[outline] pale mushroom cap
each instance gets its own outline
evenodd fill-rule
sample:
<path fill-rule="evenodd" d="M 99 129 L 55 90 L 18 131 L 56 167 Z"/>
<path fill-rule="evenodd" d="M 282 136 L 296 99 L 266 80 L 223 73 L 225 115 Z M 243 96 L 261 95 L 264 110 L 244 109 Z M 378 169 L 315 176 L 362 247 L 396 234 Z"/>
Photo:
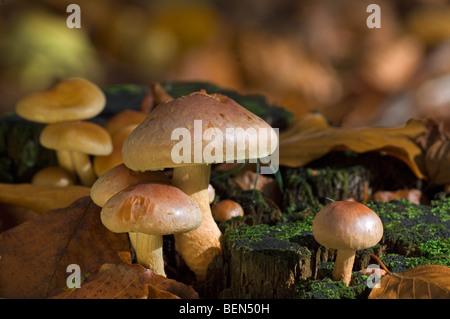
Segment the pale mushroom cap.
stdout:
<path fill-rule="evenodd" d="M 71 78 L 60 81 L 51 88 L 45 91 L 30 94 L 19 100 L 16 106 L 16 113 L 23 118 L 36 122 L 43 123 L 54 123 L 69 120 L 80 120 L 92 118 L 99 114 L 104 108 L 106 104 L 106 97 L 100 88 L 96 85 L 87 80 L 80 78 Z"/>
<path fill-rule="evenodd" d="M 35 185 L 41 185 L 63 187 L 75 184 L 75 180 L 73 175 L 63 168 L 58 166 L 50 166 L 42 169 L 37 172 L 33 177 L 31 183 Z"/>
<path fill-rule="evenodd" d="M 268 156 L 276 150 L 278 139 L 276 132 L 266 122 L 237 103 L 229 97 L 219 94 L 206 94 L 203 90 L 186 96 L 162 103 L 152 110 L 147 117 L 129 136 L 125 141 L 122 151 L 122 155 L 125 165 L 135 170 L 155 170 L 163 168 L 217 163 L 234 160 L 254 159 Z M 190 161 L 177 163 L 172 159 L 172 152 L 177 144 L 187 142 L 183 138 L 189 138 L 190 145 L 197 144 L 191 148 Z M 222 150 L 223 157 L 211 159 L 203 157 L 206 146 L 209 149 Z M 201 158 L 196 157 L 196 148 L 201 149 Z M 236 145 L 244 151 L 238 153 Z M 207 137 L 208 132 L 215 134 Z M 199 124 L 194 121 L 201 121 L 199 130 Z"/>
<path fill-rule="evenodd" d="M 91 198 L 96 205 L 103 207 L 108 200 L 117 193 L 130 186 L 140 183 L 157 183 L 170 184 L 170 180 L 163 172 L 159 171 L 136 172 L 128 168 L 123 164 L 121 164 L 109 170 L 104 174 L 98 178 L 91 188 Z"/>
<path fill-rule="evenodd" d="M 47 148 L 57 150 L 63 150 L 78 151 L 86 154 L 95 155 L 109 155 L 112 151 L 112 143 L 110 134 L 101 126 L 97 124 L 85 121 L 72 121 L 68 122 L 65 122 L 50 124 L 43 128 L 40 137 L 40 141 L 41 145 Z"/>
<path fill-rule="evenodd" d="M 126 188 L 109 199 L 103 207 L 101 213 L 101 219 L 104 225 L 110 230 L 117 233 L 128 232 L 136 232 L 145 233 L 151 235 L 164 235 L 173 234 L 190 231 L 200 226 L 202 219 L 202 214 L 195 201 L 178 188 L 169 185 L 159 184 L 139 184 Z"/>
<path fill-rule="evenodd" d="M 349 250 L 358 250 L 372 247 L 380 241 L 383 235 L 383 225 L 378 215 L 366 206 L 357 202 L 345 201 L 337 201 L 323 207 L 317 214 L 313 222 L 313 235 L 317 242 L 324 246 L 329 248 Z"/>

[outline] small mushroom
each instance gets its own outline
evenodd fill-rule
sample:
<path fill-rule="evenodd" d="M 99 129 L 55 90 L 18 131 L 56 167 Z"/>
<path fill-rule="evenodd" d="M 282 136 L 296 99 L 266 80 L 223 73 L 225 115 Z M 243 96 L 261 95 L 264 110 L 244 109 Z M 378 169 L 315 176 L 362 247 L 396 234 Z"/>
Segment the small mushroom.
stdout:
<path fill-rule="evenodd" d="M 102 208 L 101 217 L 102 223 L 113 232 L 120 233 L 124 232 L 135 233 L 133 244 L 136 252 L 137 261 L 157 274 L 165 276 L 163 253 L 163 235 L 175 234 L 190 231 L 200 226 L 202 219 L 202 214 L 195 201 L 177 188 L 170 185 L 158 184 L 137 184 L 124 189 L 109 199 Z"/>
<path fill-rule="evenodd" d="M 49 124 L 42 130 L 40 137 L 40 143 L 45 147 L 51 149 L 65 151 L 69 152 L 77 174 L 82 184 L 87 186 L 91 186 L 97 178 L 91 161 L 89 155 L 109 155 L 112 151 L 112 142 L 109 133 L 101 126 L 97 124 L 85 121 L 67 121 L 65 122 Z"/>
<path fill-rule="evenodd" d="M 219 202 L 213 205 L 211 210 L 215 221 L 220 223 L 228 220 L 234 217 L 240 216 L 244 216 L 244 212 L 242 206 L 238 203 L 232 200 L 227 199 Z"/>
<path fill-rule="evenodd" d="M 350 283 L 356 250 L 366 249 L 374 246 L 380 241 L 383 235 L 383 225 L 378 215 L 366 206 L 360 203 L 349 201 L 336 201 L 325 206 L 318 212 L 314 219 L 312 228 L 314 237 L 317 242 L 322 245 L 329 248 L 337 249 L 337 254 L 332 275 L 333 279 L 337 281 L 343 281 L 348 287 Z"/>
<path fill-rule="evenodd" d="M 75 179 L 72 174 L 62 167 L 58 166 L 48 166 L 38 171 L 32 178 L 31 183 L 35 185 L 42 185 L 62 187 L 75 184 Z"/>

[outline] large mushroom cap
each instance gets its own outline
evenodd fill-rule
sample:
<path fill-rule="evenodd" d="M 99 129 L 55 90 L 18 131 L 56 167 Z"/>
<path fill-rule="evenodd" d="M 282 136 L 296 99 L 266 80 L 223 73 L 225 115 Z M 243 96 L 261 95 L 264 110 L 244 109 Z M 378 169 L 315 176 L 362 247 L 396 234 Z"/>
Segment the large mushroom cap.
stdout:
<path fill-rule="evenodd" d="M 366 206 L 357 202 L 345 201 L 337 201 L 323 207 L 317 214 L 313 222 L 313 234 L 317 242 L 326 247 L 330 248 L 348 250 L 358 250 L 372 247 L 380 241 L 383 235 L 383 225 L 378 215 Z"/>
<path fill-rule="evenodd" d="M 137 184 L 129 187 L 121 191 L 109 199 L 103 207 L 101 213 L 101 220 L 106 227 L 113 232 L 134 232 L 143 233 L 151 235 L 166 235 L 189 231 L 199 227 L 202 221 L 202 214 L 195 201 L 193 200 L 178 188 L 169 185 L 159 184 Z"/>
<path fill-rule="evenodd" d="M 54 123 L 69 120 L 78 120 L 92 118 L 99 114 L 104 108 L 106 103 L 106 99 L 101 89 L 96 85 L 82 78 L 70 78 L 59 82 L 48 90 L 31 94 L 21 99 L 16 106 L 16 110 L 17 114 L 26 119 L 41 123 Z"/>
<path fill-rule="evenodd" d="M 278 141 L 277 133 L 266 122 L 240 105 L 229 97 L 219 94 L 206 94 L 203 90 L 183 97 L 162 103 L 152 110 L 147 117 L 129 136 L 123 146 L 122 153 L 124 164 L 134 170 L 156 170 L 161 168 L 187 166 L 199 164 L 211 164 L 217 162 L 231 161 L 260 158 L 268 156 L 275 151 Z M 178 136 L 173 137 L 172 133 L 188 132 L 192 146 L 190 162 L 175 163 L 172 158 L 172 151 L 177 144 L 181 142 L 182 137 Z M 203 156 L 204 148 L 222 150 L 223 158 L 211 160 Z M 206 139 L 197 134 L 205 134 L 208 129 L 217 130 L 217 134 Z M 195 129 L 195 121 L 201 120 L 201 132 Z M 227 151 L 234 150 L 233 158 L 226 158 Z M 200 149 L 202 155 L 200 159 L 196 156 L 196 149 Z M 242 140 L 237 134 L 243 132 L 247 134 L 241 135 L 245 145 L 240 144 Z M 244 151 L 238 152 L 237 143 Z"/>
<path fill-rule="evenodd" d="M 71 121 L 69 122 L 54 123 L 46 126 L 42 131 L 40 137 L 40 142 L 44 147 L 57 150 L 63 150 L 78 151 L 82 153 L 93 155 L 109 155 L 112 151 L 112 142 L 109 133 L 101 126 L 94 123 L 83 121 Z"/>

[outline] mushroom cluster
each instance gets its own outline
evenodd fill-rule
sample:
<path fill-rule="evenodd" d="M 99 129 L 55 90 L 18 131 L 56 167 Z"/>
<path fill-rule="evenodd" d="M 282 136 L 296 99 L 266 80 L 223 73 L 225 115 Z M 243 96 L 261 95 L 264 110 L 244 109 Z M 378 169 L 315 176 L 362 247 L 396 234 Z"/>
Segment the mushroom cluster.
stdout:
<path fill-rule="evenodd" d="M 227 151 L 238 149 L 232 156 L 231 161 L 242 161 L 248 159 L 255 159 L 268 156 L 274 152 L 278 144 L 278 137 L 275 131 L 264 121 L 225 95 L 219 94 L 208 94 L 202 90 L 182 97 L 166 101 L 153 108 L 144 121 L 132 131 L 123 144 L 122 153 L 123 162 L 129 168 L 135 171 L 156 171 L 168 168 L 173 168 L 171 184 L 190 196 L 197 204 L 202 212 L 202 224 L 195 230 L 174 235 L 176 249 L 200 281 L 205 279 L 208 267 L 212 261 L 221 251 L 221 232 L 211 213 L 210 198 L 208 190 L 210 174 L 212 164 L 230 161 Z M 180 150 L 176 132 L 182 132 L 184 140 L 188 145 L 187 149 L 183 149 L 183 161 L 174 160 L 174 151 Z M 236 138 L 234 129 L 250 132 L 243 141 Z M 202 132 L 212 128 L 214 137 L 204 136 Z M 217 151 L 212 157 L 202 156 L 210 149 Z M 245 151 L 238 152 L 241 146 L 245 146 Z"/>
<path fill-rule="evenodd" d="M 42 131 L 40 137 L 40 142 L 42 146 L 56 151 L 59 166 L 78 177 L 82 185 L 91 186 L 97 178 L 89 155 L 109 155 L 112 151 L 112 141 L 109 133 L 101 126 L 85 120 L 95 117 L 105 108 L 106 99 L 101 89 L 91 82 L 81 78 L 68 78 L 57 83 L 48 90 L 30 94 L 19 100 L 16 106 L 16 113 L 27 120 L 47 124 Z"/>
<path fill-rule="evenodd" d="M 380 219 L 376 213 L 366 206 L 360 203 L 351 201 L 337 201 L 324 206 L 317 214 L 314 219 L 312 228 L 314 237 L 317 242 L 326 247 L 338 250 L 332 274 L 333 279 L 337 281 L 343 281 L 348 287 L 351 281 L 352 272 L 356 251 L 372 247 L 380 241 L 383 235 L 383 225 Z"/>

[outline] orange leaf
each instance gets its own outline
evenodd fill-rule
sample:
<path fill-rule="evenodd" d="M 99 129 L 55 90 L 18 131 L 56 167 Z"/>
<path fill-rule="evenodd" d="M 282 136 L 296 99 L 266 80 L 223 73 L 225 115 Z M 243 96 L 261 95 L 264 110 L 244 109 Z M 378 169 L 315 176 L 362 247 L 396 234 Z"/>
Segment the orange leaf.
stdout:
<path fill-rule="evenodd" d="M 380 282 L 380 288 L 374 288 L 370 294 L 369 299 L 450 299 L 450 268 L 445 266 L 437 265 L 425 265 L 423 266 L 419 266 L 405 272 L 396 274 L 390 273 L 384 276 Z"/>

